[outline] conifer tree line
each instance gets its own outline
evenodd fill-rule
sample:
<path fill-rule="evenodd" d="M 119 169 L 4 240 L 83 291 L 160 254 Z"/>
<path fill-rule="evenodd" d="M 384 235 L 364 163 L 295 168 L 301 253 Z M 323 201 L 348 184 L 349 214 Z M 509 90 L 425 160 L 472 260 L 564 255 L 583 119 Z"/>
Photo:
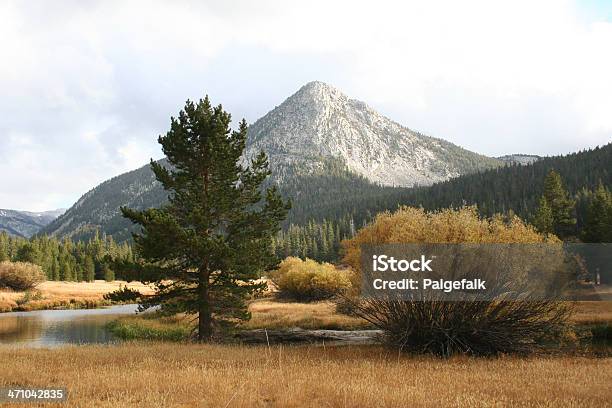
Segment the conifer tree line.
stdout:
<path fill-rule="evenodd" d="M 277 257 L 281 259 L 292 256 L 330 262 L 337 261 L 339 256 L 340 242 L 345 239 L 351 238 L 362 225 L 356 226 L 352 217 L 347 215 L 338 220 L 324 220 L 320 222 L 316 222 L 312 220 L 303 226 L 291 224 L 288 228 L 279 232 L 272 242 L 272 246 Z"/>
<path fill-rule="evenodd" d="M 28 239 L 10 236 L 3 232 L 0 236 L 0 260 L 25 261 L 40 265 L 46 273 L 49 280 L 77 280 L 107 279 L 115 275 L 111 266 L 115 260 L 133 261 L 133 255 L 130 242 L 116 243 L 112 236 L 96 235 L 87 241 L 75 242 L 42 236 Z M 584 242 L 612 242 L 612 191 L 601 182 L 593 189 L 581 187 L 576 194 L 571 195 L 567 190 L 563 178 L 555 171 L 551 171 L 547 177 L 541 181 L 544 192 L 537 200 L 538 206 L 532 216 L 526 218 L 542 232 L 555 234 L 564 239 L 580 240 Z M 360 218 L 347 213 L 336 219 L 310 220 L 303 225 L 292 223 L 281 230 L 272 240 L 272 248 L 279 259 L 291 256 L 329 262 L 336 262 L 340 256 L 340 241 L 352 238 L 357 231 L 373 219 L 375 211 L 367 211 Z M 515 211 L 511 208 L 506 213 Z"/>
<path fill-rule="evenodd" d="M 60 240 L 55 237 L 39 236 L 28 239 L 11 236 L 4 232 L 0 232 L 0 261 L 27 262 L 41 266 L 48 280 L 61 281 L 92 281 L 96 279 L 104 279 L 108 281 L 116 279 L 112 266 L 115 261 L 132 261 L 134 257 L 131 246 L 126 242 L 119 244 L 110 236 L 95 234 L 90 240 L 74 242 L 67 238 Z"/>
<path fill-rule="evenodd" d="M 291 198 L 293 206 L 281 231 L 273 239 L 273 251 L 281 259 L 287 256 L 307 257 L 320 261 L 336 261 L 339 257 L 340 240 L 353 237 L 354 232 L 370 222 L 377 213 L 387 210 L 394 211 L 401 205 L 422 207 L 428 211 L 475 204 L 482 216 L 513 213 L 538 227 L 540 231 L 554 233 L 564 239 L 588 242 L 610 242 L 612 173 L 609 165 L 612 161 L 612 143 L 605 146 L 563 156 L 546 158 L 529 165 L 513 165 L 463 176 L 427 187 L 403 188 L 380 186 L 347 171 L 343 163 L 329 161 L 318 173 L 307 175 L 292 174 L 291 182 L 280 186 L 282 195 Z M 87 280 L 91 275 L 89 256 L 94 260 L 94 277 L 101 279 L 112 273 L 111 263 L 104 259 L 129 259 L 133 257 L 129 241 L 118 243 L 110 236 L 95 236 L 75 243 L 53 238 L 37 237 L 29 241 L 22 238 L 10 238 L 3 233 L 0 237 L 0 259 L 35 259 L 45 270 L 50 279 Z M 16 252 L 23 247 L 21 255 Z"/>
<path fill-rule="evenodd" d="M 562 156 L 544 158 L 528 165 L 512 165 L 462 176 L 427 187 L 401 188 L 377 186 L 358 176 L 332 168 L 323 173 L 297 177 L 288 185 L 282 187 L 282 193 L 293 199 L 293 207 L 288 216 L 286 231 L 293 225 L 305 226 L 312 222 L 316 224 L 352 218 L 354 225 L 361 226 L 370 221 L 377 213 L 387 210 L 394 211 L 401 205 L 425 208 L 429 211 L 447 208 L 457 208 L 466 205 L 476 205 L 481 216 L 491 217 L 495 214 L 515 214 L 529 222 L 534 222 L 545 190 L 554 191 L 554 185 L 547 186 L 545 180 L 552 169 L 559 175 L 570 209 L 566 217 L 569 223 L 556 232 L 564 238 L 586 239 L 606 242 L 584 233 L 589 215 L 589 208 L 594 197 L 600 202 L 604 201 L 602 191 L 612 189 L 612 172 L 609 167 L 612 162 L 612 143 L 604 146 Z"/>
<path fill-rule="evenodd" d="M 612 190 L 600 183 L 595 190 L 591 190 L 584 188 L 576 194 L 576 203 L 577 225 L 580 232 L 580 239 L 584 242 L 592 243 L 601 242 L 612 243 Z"/>
<path fill-rule="evenodd" d="M 521 214 L 524 220 L 533 224 L 540 232 L 554 234 L 564 240 L 594 243 L 601 242 L 612 242 L 612 193 L 601 181 L 594 190 L 583 186 L 576 194 L 570 194 L 565 187 L 565 182 L 558 172 L 552 170 L 540 182 L 544 191 L 532 216 Z M 331 262 L 338 260 L 341 255 L 339 252 L 341 240 L 352 238 L 356 231 L 371 221 L 376 213 L 372 211 L 368 211 L 358 218 L 348 213 L 336 220 L 324 219 L 320 221 L 310 220 L 304 225 L 291 224 L 273 240 L 273 247 L 278 258 L 293 256 Z M 517 214 L 511 207 L 497 213 L 504 215 Z M 488 214 L 479 207 L 480 213 Z"/>
<path fill-rule="evenodd" d="M 573 196 L 567 192 L 560 174 L 551 169 L 544 182 L 544 192 L 539 201 L 539 205 L 532 221 L 539 231 L 545 233 L 552 233 L 565 240 L 579 240 L 592 243 L 605 242 L 612 242 L 612 193 L 601 181 L 594 191 L 584 187 Z"/>

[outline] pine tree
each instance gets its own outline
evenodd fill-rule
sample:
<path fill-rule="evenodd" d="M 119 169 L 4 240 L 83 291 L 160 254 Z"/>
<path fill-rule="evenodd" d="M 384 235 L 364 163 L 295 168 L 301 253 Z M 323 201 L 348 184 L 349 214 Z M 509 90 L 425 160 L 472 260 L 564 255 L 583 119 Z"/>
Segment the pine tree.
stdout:
<path fill-rule="evenodd" d="M 102 267 L 102 271 L 104 280 L 108 282 L 111 282 L 115 280 L 115 274 L 114 272 L 108 264 L 104 263 Z"/>
<path fill-rule="evenodd" d="M 231 116 L 219 106 L 212 107 L 207 97 L 195 104 L 189 100 L 177 118 L 171 118 L 171 129 L 158 140 L 172 167 L 167 168 L 151 160 L 151 167 L 157 179 L 170 194 L 169 203 L 164 207 L 139 211 L 122 208 L 123 215 L 143 227 L 143 233 L 134 235 L 135 248 L 146 263 L 140 266 L 144 279 L 156 282 L 158 291 L 143 307 L 159 304 L 169 310 L 198 314 L 198 339 L 204 341 L 211 339 L 214 324 L 224 325 L 250 318 L 245 301 L 245 297 L 263 286 L 252 282 L 264 270 L 276 266 L 276 260 L 271 251 L 271 239 L 276 233 L 289 208 L 274 187 L 268 188 L 262 200 L 261 185 L 270 173 L 266 156 L 263 152 L 250 161 L 250 168 L 240 164 L 247 137 L 247 126 L 244 119 L 235 132 L 230 129 Z"/>
<path fill-rule="evenodd" d="M 84 278 L 85 280 L 90 282 L 94 280 L 95 278 L 95 264 L 92 256 L 91 255 L 87 255 L 84 260 Z"/>
<path fill-rule="evenodd" d="M 0 242 L 0 262 L 9 260 L 8 252 L 6 247 L 3 242 Z"/>
<path fill-rule="evenodd" d="M 61 280 L 60 267 L 58 260 L 55 258 L 52 263 L 51 270 L 52 280 L 57 281 Z"/>
<path fill-rule="evenodd" d="M 333 223 L 330 220 L 327 225 L 328 226 L 327 231 L 327 237 L 326 237 L 328 244 L 328 252 L 326 260 L 330 260 L 333 257 L 337 250 L 336 245 L 337 242 L 335 238 L 336 237 Z"/>
<path fill-rule="evenodd" d="M 328 259 L 330 252 L 330 246 L 327 240 L 328 236 L 325 232 L 325 227 L 325 223 L 321 225 L 320 230 L 320 234 L 321 246 L 320 250 L 321 256 L 324 259 Z"/>
<path fill-rule="evenodd" d="M 37 264 L 39 264 L 41 256 L 39 251 L 37 247 L 30 242 L 26 242 L 17 252 L 16 259 L 17 261 L 26 262 Z"/>
<path fill-rule="evenodd" d="M 540 233 L 553 233 L 554 231 L 553 225 L 554 223 L 552 210 L 549 205 L 545 197 L 541 196 L 539 203 L 539 206 L 533 220 L 533 223 Z"/>
<path fill-rule="evenodd" d="M 588 206 L 587 210 L 585 226 L 583 232 L 583 240 L 586 242 L 612 242 L 612 194 L 600 183 L 593 195 L 591 202 Z"/>
<path fill-rule="evenodd" d="M 73 274 L 72 267 L 67 257 L 64 257 L 61 262 L 60 265 L 60 280 L 65 281 L 72 281 L 73 279 Z"/>
<path fill-rule="evenodd" d="M 563 182 L 559 174 L 552 169 L 546 177 L 544 183 L 544 196 L 552 211 L 553 223 L 553 229 L 556 235 L 561 238 L 567 238 L 575 233 L 576 218 L 573 215 L 575 202 L 569 198 L 568 194 L 563 185 Z"/>

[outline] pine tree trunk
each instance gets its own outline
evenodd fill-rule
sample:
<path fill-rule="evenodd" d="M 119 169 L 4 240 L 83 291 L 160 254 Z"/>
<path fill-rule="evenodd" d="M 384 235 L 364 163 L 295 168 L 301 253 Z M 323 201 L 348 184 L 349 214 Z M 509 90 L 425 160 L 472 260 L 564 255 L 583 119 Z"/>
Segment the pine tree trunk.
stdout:
<path fill-rule="evenodd" d="M 209 278 L 207 268 L 202 268 L 199 273 L 199 300 L 198 333 L 198 340 L 202 342 L 210 340 L 212 333 L 212 316 L 211 312 L 208 288 L 209 282 Z"/>
<path fill-rule="evenodd" d="M 199 274 L 199 315 L 198 340 L 202 342 L 210 340 L 212 333 L 212 318 L 208 288 L 209 288 L 209 264 L 207 259 L 200 269 Z M 205 168 L 203 176 L 204 198 L 208 199 L 209 176 L 208 172 L 208 168 Z M 206 207 L 206 201 L 203 202 L 203 207 Z"/>

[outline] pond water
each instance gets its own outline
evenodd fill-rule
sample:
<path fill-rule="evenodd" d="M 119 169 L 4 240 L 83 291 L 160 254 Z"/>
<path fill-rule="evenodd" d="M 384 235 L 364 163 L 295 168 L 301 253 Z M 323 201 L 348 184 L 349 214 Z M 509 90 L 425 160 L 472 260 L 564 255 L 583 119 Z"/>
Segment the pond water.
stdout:
<path fill-rule="evenodd" d="M 138 305 L 120 305 L 99 309 L 51 310 L 46 310 L 27 312 L 20 312 L 0 313 L 0 346 L 7 344 L 18 345 L 26 347 L 50 347 L 71 344 L 110 343 L 118 341 L 106 328 L 106 324 L 120 316 L 136 313 Z"/>

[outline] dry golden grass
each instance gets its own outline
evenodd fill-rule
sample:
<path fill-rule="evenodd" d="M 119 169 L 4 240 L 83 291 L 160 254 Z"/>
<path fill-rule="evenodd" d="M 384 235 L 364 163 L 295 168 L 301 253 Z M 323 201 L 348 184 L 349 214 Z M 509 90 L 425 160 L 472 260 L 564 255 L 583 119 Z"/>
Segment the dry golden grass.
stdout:
<path fill-rule="evenodd" d="M 275 329 L 298 327 L 305 329 L 334 329 L 341 330 L 360 329 L 368 327 L 368 323 L 361 319 L 340 314 L 335 311 L 335 305 L 331 302 L 326 301 L 309 303 L 285 302 L 281 302 L 269 299 L 263 299 L 252 302 L 249 306 L 249 309 L 252 314 L 252 319 L 241 326 L 250 329 L 262 328 Z"/>
<path fill-rule="evenodd" d="M 249 306 L 253 318 L 242 327 L 252 329 L 259 328 L 278 329 L 292 327 L 300 327 L 306 329 L 337 329 L 342 330 L 361 329 L 369 327 L 367 322 L 361 319 L 340 314 L 335 311 L 335 305 L 331 302 L 326 301 L 309 303 L 283 302 L 272 299 L 263 299 L 252 302 Z M 576 302 L 574 314 L 572 318 L 576 323 L 599 323 L 612 322 L 612 302 L 592 301 Z"/>
<path fill-rule="evenodd" d="M 93 282 L 69 282 L 47 281 L 36 286 L 34 293 L 39 292 L 41 297 L 39 300 L 30 300 L 27 304 L 21 305 L 21 309 L 32 310 L 67 306 L 74 303 L 81 304 L 89 303 L 94 304 L 103 300 L 103 295 L 116 290 L 121 286 L 128 286 L 129 288 L 137 290 L 144 294 L 151 294 L 153 289 L 138 282 L 134 282 L 128 283 L 124 281 L 118 281 L 108 282 L 101 280 L 97 280 Z M 15 310 L 18 306 L 18 301 L 25 296 L 25 292 L 4 291 L 0 291 L 0 312 L 4 312 Z"/>
<path fill-rule="evenodd" d="M 94 346 L 68 347 L 48 350 L 36 349 L 0 348 L 0 386 L 67 387 L 69 391 L 66 407 L 375 407 L 491 407 L 495 406 L 590 407 L 610 406 L 612 398 L 612 359 L 599 359 L 576 357 L 551 357 L 483 359 L 456 358 L 443 360 L 427 357 L 401 356 L 378 347 L 248 347 L 211 345 L 146 343 L 117 346 Z"/>
<path fill-rule="evenodd" d="M 572 318 L 575 322 L 580 324 L 585 323 L 603 323 L 607 322 L 612 323 L 612 301 L 581 301 L 576 303 Z"/>
<path fill-rule="evenodd" d="M 260 299 L 250 303 L 249 310 L 252 314 L 251 320 L 243 323 L 239 328 L 246 329 L 287 329 L 291 328 L 345 330 L 354 330 L 370 328 L 369 323 L 361 319 L 340 314 L 335 311 L 335 305 L 331 302 L 326 301 L 310 303 L 282 302 L 270 299 Z M 172 317 L 160 318 L 155 314 L 141 314 L 143 315 L 120 317 L 117 322 L 123 329 L 132 331 L 137 334 L 143 332 L 157 332 L 160 336 L 171 329 L 185 332 L 186 336 L 196 324 L 195 317 L 179 314 Z M 129 335 L 119 337 L 128 339 L 141 338 L 137 336 L 133 337 Z"/>

